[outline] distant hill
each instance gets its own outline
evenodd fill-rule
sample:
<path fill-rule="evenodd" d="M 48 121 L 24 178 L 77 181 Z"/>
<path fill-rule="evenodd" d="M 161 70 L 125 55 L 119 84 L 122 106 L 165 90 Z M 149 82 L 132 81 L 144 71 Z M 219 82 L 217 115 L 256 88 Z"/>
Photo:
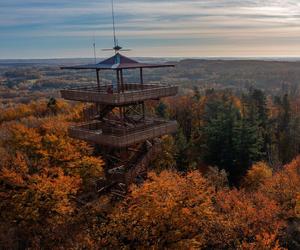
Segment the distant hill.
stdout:
<path fill-rule="evenodd" d="M 79 64 L 83 64 L 94 63 L 94 58 L 61 58 L 57 59 L 0 59 L 0 66 L 24 66 L 35 65 L 33 66 L 40 65 L 48 66 L 55 65 L 66 65 Z M 174 61 L 178 61 L 184 59 L 182 58 L 161 58 L 141 57 L 137 57 L 139 58 L 134 58 L 136 59 L 145 62 L 159 62 Z M 97 61 L 101 61 L 105 58 L 97 58 Z"/>
<path fill-rule="evenodd" d="M 245 60 L 211 60 L 189 59 L 180 61 L 177 65 L 176 70 L 172 75 L 173 78 L 178 79 L 184 78 L 190 81 L 189 84 L 201 85 L 202 84 L 216 84 L 225 86 L 246 87 L 254 86 L 260 88 L 268 90 L 272 90 L 283 87 L 294 88 L 300 84 L 300 61 L 291 62 L 277 61 Z"/>
<path fill-rule="evenodd" d="M 271 93 L 288 92 L 294 94 L 298 92 L 300 81 L 300 61 L 295 58 L 272 58 L 255 59 L 241 58 L 243 59 L 227 58 L 218 59 L 212 58 L 201 59 L 165 58 L 136 58 L 137 60 L 145 62 L 166 62 L 171 61 L 176 64 L 176 69 L 149 69 L 145 70 L 145 81 L 159 82 L 176 84 L 184 88 L 190 89 L 196 86 L 200 89 L 204 90 L 208 88 L 222 89 L 227 88 L 233 89 L 236 91 L 242 91 L 248 88 L 253 87 L 259 88 Z M 86 71 L 73 71 L 71 75 L 67 71 L 61 70 L 57 66 L 93 63 L 95 59 L 89 58 L 73 59 L 43 59 L 21 60 L 0 60 L 0 77 L 2 77 L 2 85 L 14 90 L 15 92 L 19 88 L 26 89 L 29 91 L 35 90 L 42 91 L 46 89 L 59 89 L 66 86 L 91 83 L 95 82 L 95 73 Z M 129 83 L 138 81 L 139 75 L 137 71 L 125 71 L 125 76 Z M 112 80 L 112 76 L 107 72 L 102 72 L 101 77 L 108 80 Z"/>

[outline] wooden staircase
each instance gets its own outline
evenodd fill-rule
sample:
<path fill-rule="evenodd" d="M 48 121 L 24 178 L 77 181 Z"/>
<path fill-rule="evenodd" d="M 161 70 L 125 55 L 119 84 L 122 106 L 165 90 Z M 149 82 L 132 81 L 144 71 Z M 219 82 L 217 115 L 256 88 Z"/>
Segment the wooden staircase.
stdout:
<path fill-rule="evenodd" d="M 100 179 L 94 181 L 95 185 L 94 197 L 98 197 L 104 194 L 109 194 L 109 193 L 118 198 L 124 198 L 131 183 L 140 184 L 146 179 L 149 164 L 153 158 L 161 149 L 161 141 L 157 139 L 154 142 L 146 141 L 129 161 L 123 166 L 118 166 L 109 170 L 106 179 Z"/>
<path fill-rule="evenodd" d="M 88 107 L 83 110 L 83 116 L 85 121 L 97 120 L 101 120 L 111 112 L 114 108 L 115 107 L 111 105 L 101 104 L 97 104 L 97 103 Z"/>

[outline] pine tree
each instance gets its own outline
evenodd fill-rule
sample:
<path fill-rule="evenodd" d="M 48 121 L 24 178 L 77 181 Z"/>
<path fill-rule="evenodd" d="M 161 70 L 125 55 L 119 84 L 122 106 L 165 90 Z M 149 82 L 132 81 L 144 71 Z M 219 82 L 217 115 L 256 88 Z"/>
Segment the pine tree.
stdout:
<path fill-rule="evenodd" d="M 238 179 L 245 174 L 248 169 L 253 163 L 262 159 L 263 153 L 262 149 L 263 145 L 263 138 L 260 132 L 260 129 L 258 125 L 257 119 L 250 120 L 250 119 L 246 117 L 242 117 L 241 119 L 237 120 L 234 126 L 233 141 L 235 156 L 235 163 L 236 169 L 234 174 Z"/>
<path fill-rule="evenodd" d="M 167 105 L 165 103 L 161 102 L 160 102 L 156 108 L 155 111 L 158 116 L 162 118 L 167 118 L 168 116 L 167 109 Z"/>
<path fill-rule="evenodd" d="M 225 96 L 223 96 L 222 99 L 212 100 L 207 103 L 206 108 L 205 115 L 204 113 L 205 124 L 202 129 L 202 137 L 201 147 L 203 151 L 203 158 L 206 163 L 213 166 L 218 166 L 218 167 L 227 171 L 231 174 L 233 173 L 234 158 L 233 139 L 233 128 L 238 115 L 238 111 L 233 105 L 231 101 Z"/>
<path fill-rule="evenodd" d="M 278 157 L 280 161 L 280 162 L 284 164 L 289 162 L 293 157 L 292 152 L 292 141 L 293 141 L 291 129 L 292 120 L 291 113 L 291 109 L 290 102 L 288 94 L 285 94 L 282 98 L 278 97 L 275 99 L 275 103 L 276 103 L 279 109 L 279 111 L 278 115 L 276 119 L 276 141 L 278 153 Z"/>
<path fill-rule="evenodd" d="M 214 99 L 207 103 L 205 114 L 204 113 L 205 124 L 202 129 L 201 147 L 203 154 L 203 159 L 205 163 L 213 166 L 217 166 L 221 169 L 225 169 L 229 174 L 229 180 L 233 183 L 237 183 L 240 178 L 254 162 L 261 160 L 263 153 L 263 139 L 259 123 L 258 113 L 254 112 L 245 112 L 246 108 L 243 104 L 242 107 L 237 107 L 233 99 L 229 96 L 224 95 L 220 98 Z"/>
<path fill-rule="evenodd" d="M 177 169 L 180 171 L 187 171 L 189 168 L 189 166 L 191 163 L 189 159 L 188 154 L 189 145 L 183 133 L 182 129 L 179 129 L 176 135 L 175 141 L 176 145 L 176 161 Z"/>

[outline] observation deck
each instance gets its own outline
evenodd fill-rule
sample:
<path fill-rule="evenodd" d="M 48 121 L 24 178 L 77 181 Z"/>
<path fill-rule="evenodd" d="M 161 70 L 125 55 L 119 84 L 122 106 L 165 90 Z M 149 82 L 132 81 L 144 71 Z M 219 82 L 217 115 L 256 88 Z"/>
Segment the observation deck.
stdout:
<path fill-rule="evenodd" d="M 102 85 L 98 87 L 96 86 L 87 86 L 62 90 L 61 91 L 61 97 L 68 100 L 77 101 L 113 105 L 117 106 L 127 104 L 148 100 L 161 98 L 176 95 L 178 91 L 178 87 L 176 86 L 165 85 L 151 84 L 124 84 L 114 91 L 112 85 L 104 86 Z"/>
<path fill-rule="evenodd" d="M 143 121 L 135 125 L 131 124 L 125 125 L 116 125 L 118 124 L 111 121 L 93 121 L 81 124 L 82 125 L 74 126 L 69 128 L 69 135 L 74 138 L 94 143 L 105 146 L 116 148 L 123 148 L 152 139 L 162 136 L 166 134 L 170 134 L 176 132 L 177 128 L 177 121 L 172 121 L 160 119 L 153 119 L 147 118 Z"/>

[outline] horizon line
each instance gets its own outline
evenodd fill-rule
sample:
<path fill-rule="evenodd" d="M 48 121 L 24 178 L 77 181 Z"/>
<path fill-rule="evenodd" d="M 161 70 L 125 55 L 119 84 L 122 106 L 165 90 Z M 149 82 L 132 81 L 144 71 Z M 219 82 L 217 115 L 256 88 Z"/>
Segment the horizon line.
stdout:
<path fill-rule="evenodd" d="M 164 58 L 185 59 L 211 59 L 221 58 L 219 59 L 225 58 L 229 59 L 231 58 L 235 59 L 236 58 L 246 59 L 248 58 L 253 59 L 257 58 L 262 59 L 300 59 L 300 55 L 298 56 L 196 56 L 190 57 L 192 56 L 132 56 L 131 58 L 151 58 L 155 59 Z M 92 60 L 96 59 L 92 57 L 47 57 L 43 58 L 0 58 L 0 61 L 19 60 L 54 60 L 73 59 L 88 59 Z M 98 60 L 107 58 L 109 58 L 104 56 L 102 57 L 97 57 Z"/>

